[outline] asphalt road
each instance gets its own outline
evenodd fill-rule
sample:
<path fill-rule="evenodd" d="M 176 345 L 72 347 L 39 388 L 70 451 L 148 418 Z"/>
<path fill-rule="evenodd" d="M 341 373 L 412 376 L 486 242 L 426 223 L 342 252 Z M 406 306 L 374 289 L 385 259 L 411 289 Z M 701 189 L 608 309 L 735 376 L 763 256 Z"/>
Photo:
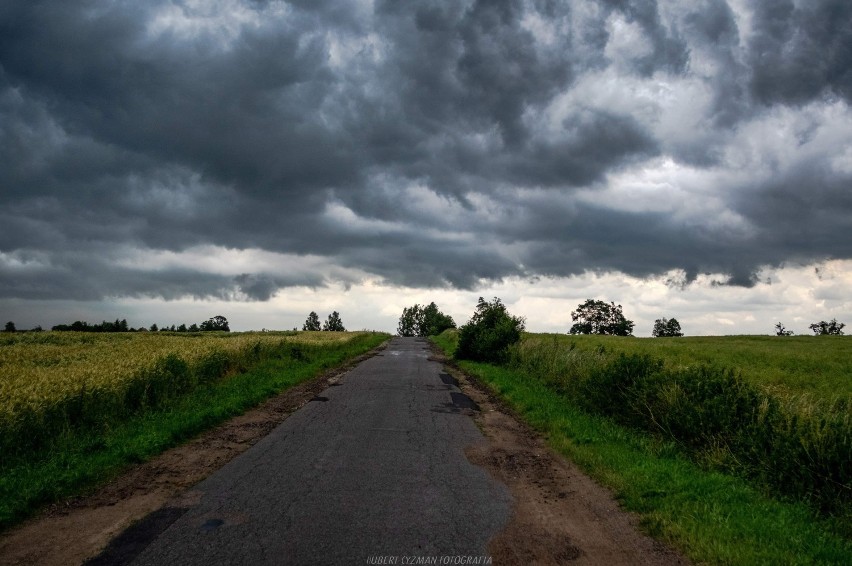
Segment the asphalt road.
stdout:
<path fill-rule="evenodd" d="M 199 496 L 196 505 L 171 512 L 180 516 L 135 558 L 134 565 L 190 564 L 208 566 L 222 564 L 325 564 L 416 563 L 412 557 L 452 557 L 486 557 L 486 542 L 508 522 L 511 504 L 508 490 L 466 459 L 463 448 L 484 440 L 468 414 L 471 401 L 462 395 L 438 362 L 430 361 L 426 341 L 410 338 L 395 338 L 385 350 L 351 370 L 338 386 L 331 387 L 294 414 L 268 436 L 190 491 Z"/>

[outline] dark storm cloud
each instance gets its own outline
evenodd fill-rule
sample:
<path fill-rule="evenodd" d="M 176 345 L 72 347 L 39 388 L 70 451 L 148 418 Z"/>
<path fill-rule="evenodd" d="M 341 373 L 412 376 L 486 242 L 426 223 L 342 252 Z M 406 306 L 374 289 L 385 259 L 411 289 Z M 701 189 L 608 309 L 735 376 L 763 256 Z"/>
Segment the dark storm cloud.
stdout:
<path fill-rule="evenodd" d="M 57 297 L 79 300 L 96 300 L 117 294 L 134 297 L 151 296 L 172 299 L 188 296 L 203 298 L 227 298 L 234 283 L 227 278 L 188 270 L 175 269 L 164 272 L 139 269 L 117 268 L 89 253 L 82 252 L 77 254 L 64 254 L 60 256 L 49 254 L 36 258 L 27 258 L 25 254 L 15 259 L 23 260 L 23 265 L 9 267 L 4 265 L 0 271 L 0 296 L 30 299 L 47 299 Z M 35 263 L 39 260 L 48 260 L 47 264 Z"/>
<path fill-rule="evenodd" d="M 740 41 L 740 34 L 733 11 L 725 0 L 710 0 L 701 11 L 692 12 L 684 18 L 684 27 L 693 42 L 703 48 L 717 65 L 726 71 L 714 76 L 712 80 L 715 106 L 712 118 L 716 125 L 722 128 L 731 127 L 749 111 L 749 103 L 744 85 L 748 71 L 740 62 L 737 55 Z M 701 158 L 692 161 L 700 164 Z"/>
<path fill-rule="evenodd" d="M 677 29 L 668 29 L 662 24 L 656 0 L 602 0 L 603 5 L 624 15 L 628 22 L 635 22 L 639 24 L 650 40 L 652 47 L 650 54 L 637 58 L 634 64 L 635 69 L 643 75 L 649 75 L 658 70 L 665 70 L 675 73 L 679 73 L 683 71 L 688 61 L 688 49 L 686 43 Z"/>
<path fill-rule="evenodd" d="M 733 284 L 748 284 L 759 266 L 804 258 L 850 257 L 852 253 L 835 235 L 850 226 L 849 174 L 829 160 L 787 168 L 783 176 L 723 188 L 727 206 L 752 227 L 744 237 L 652 212 L 627 212 L 576 200 L 575 195 L 605 190 L 610 176 L 660 156 L 700 169 L 725 168 L 731 132 L 773 109 L 852 97 L 850 7 L 845 1 L 754 3 L 748 33 L 739 29 L 735 12 L 724 0 L 665 7 L 652 0 L 601 0 L 594 6 L 543 0 L 392 2 L 234 0 L 211 8 L 174 2 L 56 1 L 3 3 L 0 18 L 0 297 L 96 299 L 107 296 L 199 297 L 267 300 L 284 286 L 325 284 L 332 265 L 374 274 L 396 285 L 470 287 L 507 276 L 561 275 L 613 269 L 641 276 L 682 268 L 690 277 L 706 271 L 729 273 Z M 700 78 L 713 99 L 695 143 L 666 138 L 637 99 L 620 99 L 612 109 L 574 95 L 617 68 L 614 86 Z M 197 248 L 259 250 L 324 258 L 328 266 L 288 271 L 288 265 L 222 266 L 219 273 L 169 264 L 140 267 L 122 260 L 123 250 L 179 252 Z M 642 38 L 620 38 L 616 21 L 632 26 Z M 524 191 L 544 191 L 553 198 L 534 202 L 519 195 Z M 791 223 L 805 210 L 807 220 L 786 233 L 778 223 Z M 635 41 L 613 56 L 607 48 L 622 39 Z"/>
<path fill-rule="evenodd" d="M 604 112 L 594 112 L 574 116 L 563 123 L 563 134 L 557 142 L 532 144 L 532 151 L 536 156 L 535 160 L 521 158 L 511 169 L 511 179 L 521 185 L 560 186 L 568 185 L 581 186 L 593 183 L 601 179 L 603 172 L 610 170 L 628 160 L 656 155 L 658 149 L 655 141 L 632 117 L 615 115 Z"/>
<path fill-rule="evenodd" d="M 852 102 L 852 4 L 845 0 L 825 0 L 817 2 L 806 2 L 797 7 L 792 0 L 757 0 L 755 4 L 755 32 L 751 44 L 750 61 L 753 71 L 752 89 L 759 100 L 769 104 L 777 102 L 800 105 L 822 95 L 834 95 Z"/>

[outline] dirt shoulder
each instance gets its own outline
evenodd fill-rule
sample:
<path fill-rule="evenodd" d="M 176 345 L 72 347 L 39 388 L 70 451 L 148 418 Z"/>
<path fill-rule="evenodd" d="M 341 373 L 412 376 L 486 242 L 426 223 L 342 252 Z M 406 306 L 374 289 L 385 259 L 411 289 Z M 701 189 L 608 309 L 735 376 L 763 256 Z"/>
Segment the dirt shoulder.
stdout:
<path fill-rule="evenodd" d="M 138 521 L 161 509 L 176 509 L 184 506 L 185 491 L 217 470 L 264 437 L 289 416 L 328 387 L 340 382 L 344 374 L 357 364 L 379 352 L 384 345 L 318 377 L 293 387 L 240 416 L 236 417 L 182 445 L 171 449 L 145 463 L 135 467 L 90 495 L 71 499 L 48 507 L 41 514 L 0 535 L 0 565 L 21 565 L 64 566 L 80 564 L 98 555 L 108 543 Z"/>
<path fill-rule="evenodd" d="M 456 380 L 460 389 L 477 404 L 480 410 L 470 412 L 489 443 L 468 449 L 467 456 L 471 462 L 482 467 L 508 487 L 514 499 L 513 514 L 507 527 L 490 541 L 489 550 L 495 564 L 510 565 L 533 564 L 542 565 L 557 564 L 654 565 L 691 564 L 682 555 L 638 531 L 638 519 L 620 507 L 611 492 L 596 483 L 563 457 L 551 450 L 537 433 L 515 416 L 512 410 L 486 387 L 453 365 L 436 350 L 434 356 L 445 363 L 447 370 Z"/>

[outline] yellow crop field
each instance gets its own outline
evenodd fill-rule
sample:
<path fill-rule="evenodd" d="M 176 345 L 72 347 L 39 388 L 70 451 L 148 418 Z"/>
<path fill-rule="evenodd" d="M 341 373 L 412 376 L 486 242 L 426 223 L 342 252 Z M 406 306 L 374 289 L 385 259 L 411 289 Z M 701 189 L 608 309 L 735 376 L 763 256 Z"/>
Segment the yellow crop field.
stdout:
<path fill-rule="evenodd" d="M 218 378 L 231 371 L 247 367 L 257 360 L 281 352 L 298 353 L 299 349 L 352 340 L 360 333 L 327 332 L 171 333 L 160 332 L 120 333 L 42 332 L 6 334 L 0 337 L 0 449 L 5 448 L 13 441 L 20 445 L 38 441 L 39 431 L 53 434 L 80 421 L 95 421 L 100 418 L 113 417 L 146 406 L 156 406 L 163 400 L 189 390 L 203 382 Z"/>

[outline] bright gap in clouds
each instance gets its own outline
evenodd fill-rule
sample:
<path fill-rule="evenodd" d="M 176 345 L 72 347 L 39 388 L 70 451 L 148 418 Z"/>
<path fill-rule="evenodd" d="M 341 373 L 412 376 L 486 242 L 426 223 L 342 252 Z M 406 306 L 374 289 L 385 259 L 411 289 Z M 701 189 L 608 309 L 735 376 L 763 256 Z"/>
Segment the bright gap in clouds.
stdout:
<path fill-rule="evenodd" d="M 347 284 L 331 282 L 322 287 L 290 287 L 279 291 L 267 301 L 204 300 L 185 298 L 166 302 L 156 299 L 112 299 L 101 302 L 55 301 L 48 317 L 27 313 L 27 301 L 11 301 L 6 311 L 21 329 L 39 324 L 44 327 L 80 319 L 95 322 L 125 317 L 133 327 L 199 322 L 218 314 L 228 317 L 234 331 L 269 329 L 284 330 L 301 327 L 309 312 L 316 311 L 322 320 L 334 310 L 339 311 L 347 330 L 371 329 L 394 333 L 403 307 L 434 301 L 460 325 L 472 315 L 478 297 L 500 297 L 513 314 L 526 317 L 528 331 L 566 333 L 572 324 L 570 313 L 587 298 L 613 301 L 623 306 L 625 316 L 636 323 L 634 336 L 649 336 L 655 318 L 677 318 L 688 335 L 773 334 L 775 323 L 780 322 L 797 334 L 810 334 L 809 323 L 835 318 L 842 322 L 852 323 L 852 301 L 846 291 L 852 287 L 852 261 L 830 261 L 816 266 L 791 266 L 760 272 L 758 284 L 751 288 L 724 286 L 725 275 L 702 275 L 690 284 L 684 284 L 684 274 L 677 272 L 654 278 L 642 279 L 614 273 L 588 274 L 570 277 L 525 279 L 511 278 L 499 283 L 485 283 L 475 291 L 444 289 L 414 289 L 385 284 L 373 277 Z"/>

